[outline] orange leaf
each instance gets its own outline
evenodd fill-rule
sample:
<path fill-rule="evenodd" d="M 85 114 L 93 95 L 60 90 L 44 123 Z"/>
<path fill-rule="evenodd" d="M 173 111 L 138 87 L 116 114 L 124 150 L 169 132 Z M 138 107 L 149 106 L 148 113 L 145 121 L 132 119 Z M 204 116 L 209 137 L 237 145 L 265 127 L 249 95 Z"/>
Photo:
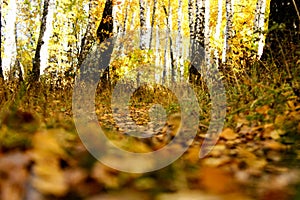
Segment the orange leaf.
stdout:
<path fill-rule="evenodd" d="M 233 140 L 237 138 L 238 137 L 237 133 L 235 133 L 232 129 L 228 128 L 225 128 L 221 134 L 220 137 L 225 139 L 228 140 Z"/>
<path fill-rule="evenodd" d="M 203 167 L 201 171 L 202 181 L 203 182 L 201 182 L 204 187 L 211 192 L 216 193 L 225 193 L 232 192 L 237 190 L 237 186 L 235 181 L 234 181 L 232 176 L 220 169 L 215 167 Z"/>

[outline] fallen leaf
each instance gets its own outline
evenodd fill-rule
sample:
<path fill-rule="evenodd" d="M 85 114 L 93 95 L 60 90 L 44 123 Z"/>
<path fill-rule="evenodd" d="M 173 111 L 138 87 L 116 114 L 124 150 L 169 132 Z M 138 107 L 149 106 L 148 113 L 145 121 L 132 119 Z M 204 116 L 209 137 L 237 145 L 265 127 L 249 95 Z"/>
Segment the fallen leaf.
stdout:
<path fill-rule="evenodd" d="M 278 142 L 272 140 L 268 140 L 263 143 L 264 144 L 264 148 L 266 149 L 275 150 L 279 150 L 277 151 L 285 149 L 285 145 L 282 144 Z"/>
<path fill-rule="evenodd" d="M 219 168 L 213 167 L 203 167 L 201 170 L 201 183 L 204 187 L 207 190 L 214 193 L 219 193 L 219 194 L 232 192 L 237 191 L 238 188 L 236 183 L 232 176 Z"/>
<path fill-rule="evenodd" d="M 225 128 L 220 135 L 220 137 L 225 139 L 228 140 L 233 140 L 237 138 L 238 136 L 238 134 L 234 132 L 231 128 Z"/>

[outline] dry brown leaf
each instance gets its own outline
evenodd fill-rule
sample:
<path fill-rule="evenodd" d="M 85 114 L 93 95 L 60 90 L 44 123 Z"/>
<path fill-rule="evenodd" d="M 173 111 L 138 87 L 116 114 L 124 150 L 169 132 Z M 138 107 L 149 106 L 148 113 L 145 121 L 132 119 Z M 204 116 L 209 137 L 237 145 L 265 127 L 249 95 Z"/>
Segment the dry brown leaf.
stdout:
<path fill-rule="evenodd" d="M 225 139 L 228 140 L 233 140 L 237 138 L 238 136 L 238 134 L 234 132 L 231 128 L 225 128 L 220 135 L 220 137 Z"/>
<path fill-rule="evenodd" d="M 252 132 L 252 128 L 246 125 L 243 125 L 240 130 L 239 133 L 242 134 L 248 134 Z"/>
<path fill-rule="evenodd" d="M 285 145 L 282 144 L 278 142 L 271 140 L 267 140 L 269 141 L 266 141 L 262 144 L 264 144 L 264 148 L 266 149 L 275 150 L 281 150 L 285 149 Z"/>
<path fill-rule="evenodd" d="M 284 131 L 280 129 L 277 129 L 270 132 L 270 137 L 275 140 L 280 138 L 282 134 L 283 135 L 286 133 Z"/>
<path fill-rule="evenodd" d="M 225 164 L 231 161 L 231 158 L 226 156 L 222 156 L 224 157 L 216 158 L 211 158 L 213 157 L 206 158 L 203 160 L 203 164 L 209 166 L 213 167 L 217 167 Z"/>
<path fill-rule="evenodd" d="M 220 193 L 218 194 L 233 192 L 238 190 L 237 185 L 235 181 L 231 175 L 218 168 L 214 167 L 203 167 L 201 170 L 201 183 L 204 187 L 207 190 L 214 193 Z"/>

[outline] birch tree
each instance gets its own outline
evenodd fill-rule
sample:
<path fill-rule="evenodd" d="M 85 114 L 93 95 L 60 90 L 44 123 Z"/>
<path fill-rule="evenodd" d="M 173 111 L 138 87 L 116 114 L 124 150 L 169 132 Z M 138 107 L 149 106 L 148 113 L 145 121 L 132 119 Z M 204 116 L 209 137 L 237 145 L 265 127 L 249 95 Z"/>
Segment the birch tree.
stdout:
<path fill-rule="evenodd" d="M 55 7 L 55 1 L 53 0 L 49 0 L 49 9 L 48 14 L 46 18 L 46 27 L 43 39 L 43 43 L 44 42 L 41 48 L 41 62 L 40 71 L 40 75 L 44 74 L 45 69 L 48 67 L 49 52 L 48 49 L 49 44 L 49 40 L 51 36 L 53 28 L 52 24 L 54 15 Z"/>
<path fill-rule="evenodd" d="M 195 11 L 195 20 L 192 20 L 193 16 L 191 13 L 189 13 L 191 22 L 192 21 L 194 21 L 194 25 L 190 25 L 190 28 L 194 28 L 194 30 L 190 30 L 191 43 L 190 56 L 191 64 L 189 68 L 189 80 L 194 83 L 199 82 L 200 78 L 200 75 L 199 70 L 201 71 L 200 67 L 203 63 L 204 59 L 204 50 L 205 28 L 205 0 L 196 0 Z M 189 12 L 192 12 L 193 8 L 192 4 L 191 6 L 190 4 Z"/>
<path fill-rule="evenodd" d="M 254 26 L 254 32 L 257 36 L 257 38 L 255 40 L 257 47 L 257 56 L 259 60 L 261 56 L 262 56 L 264 44 L 264 34 L 265 20 L 266 4 L 266 0 L 257 0 L 255 13 Z"/>
<path fill-rule="evenodd" d="M 5 77 L 3 77 L 2 62 L 2 55 L 1 57 L 2 49 L 2 7 L 3 3 L 2 0 L 0 2 L 0 78 L 4 79 L 3 78 Z"/>
<path fill-rule="evenodd" d="M 85 32 L 84 36 L 82 36 L 80 50 L 78 58 L 78 67 L 79 69 L 81 65 L 88 54 L 89 51 L 96 39 L 94 33 L 96 29 L 96 23 L 97 19 L 95 13 L 93 12 L 97 9 L 95 8 L 99 5 L 95 2 L 97 1 L 90 1 L 89 4 L 89 10 L 88 23 Z M 104 14 L 105 13 L 108 11 L 104 10 Z M 109 15 L 112 16 L 112 15 L 113 14 Z M 105 7 L 106 9 L 106 4 Z"/>
<path fill-rule="evenodd" d="M 204 26 L 204 40 L 205 58 L 205 65 L 208 66 L 209 66 L 211 61 L 210 48 L 210 30 L 211 32 L 210 25 L 210 0 L 205 0 L 205 9 Z"/>
<path fill-rule="evenodd" d="M 8 2 L 7 9 L 7 13 L 5 17 L 6 25 L 5 23 L 4 32 L 5 38 L 3 46 L 4 48 L 4 53 L 2 63 L 2 67 L 4 79 L 7 80 L 12 72 L 12 70 L 14 67 L 16 63 L 16 58 L 17 54 L 16 47 L 16 39 L 15 41 L 16 35 L 16 23 L 17 5 L 15 0 L 11 0 Z"/>
<path fill-rule="evenodd" d="M 147 44 L 147 35 L 146 18 L 146 4 L 145 0 L 139 0 L 140 14 L 140 48 L 141 50 L 145 50 L 146 49 L 148 45 Z"/>
<path fill-rule="evenodd" d="M 178 3 L 178 17 L 177 21 L 178 25 L 177 42 L 176 40 L 177 45 L 176 49 L 177 61 L 178 59 L 177 65 L 179 68 L 179 77 L 182 82 L 184 71 L 183 60 L 182 56 L 183 52 L 182 52 L 183 50 L 182 45 L 183 47 L 182 28 L 182 18 L 183 20 L 182 11 L 182 0 L 179 0 Z"/>
<path fill-rule="evenodd" d="M 233 36 L 233 1 L 231 0 L 226 0 L 226 5 L 225 3 L 226 11 L 226 24 L 224 36 L 224 42 L 222 56 L 222 63 L 224 63 L 226 62 L 226 58 L 229 53 L 231 50 L 230 42 Z"/>
<path fill-rule="evenodd" d="M 106 1 L 101 21 L 97 29 L 97 36 L 100 42 L 101 43 L 105 41 L 107 39 L 113 36 L 113 19 L 112 12 L 113 4 L 112 0 L 106 0 Z M 109 87 L 111 86 L 110 83 L 110 68 L 111 67 L 107 66 L 104 73 L 102 77 L 107 81 Z M 107 58 L 106 60 L 108 66 L 110 59 L 111 58 Z M 106 56 L 110 56 L 112 55 L 108 55 Z"/>
<path fill-rule="evenodd" d="M 218 13 L 216 26 L 215 31 L 214 37 L 217 41 L 217 43 L 220 37 L 221 39 L 221 28 L 222 22 L 223 6 L 223 0 L 218 0 Z M 215 60 L 214 62 L 218 67 L 219 63 L 219 52 L 217 48 L 215 48 L 214 51 L 214 58 Z"/>
<path fill-rule="evenodd" d="M 150 36 L 149 43 L 149 47 L 151 48 L 153 36 L 154 25 L 155 21 L 155 17 L 157 6 L 157 1 L 159 0 L 154 0 L 152 12 L 151 23 L 150 27 L 151 26 Z"/>
<path fill-rule="evenodd" d="M 35 54 L 33 61 L 33 65 L 31 73 L 30 81 L 35 82 L 39 80 L 40 73 L 41 59 L 41 48 L 43 44 L 43 40 L 44 34 L 46 30 L 46 21 L 48 13 L 49 7 L 49 1 L 51 0 L 44 0 L 43 11 L 41 22 L 40 30 L 36 47 Z"/>
<path fill-rule="evenodd" d="M 171 33 L 172 28 L 173 24 L 172 17 L 172 12 L 171 1 L 169 0 L 168 3 L 168 10 L 163 4 L 163 8 L 166 18 L 166 26 L 167 28 L 165 37 L 166 43 L 165 41 L 164 58 L 164 66 L 163 79 L 165 83 L 167 79 L 169 77 L 170 77 L 172 82 L 174 82 L 176 78 L 176 68 L 174 54 L 173 45 L 173 41 Z"/>

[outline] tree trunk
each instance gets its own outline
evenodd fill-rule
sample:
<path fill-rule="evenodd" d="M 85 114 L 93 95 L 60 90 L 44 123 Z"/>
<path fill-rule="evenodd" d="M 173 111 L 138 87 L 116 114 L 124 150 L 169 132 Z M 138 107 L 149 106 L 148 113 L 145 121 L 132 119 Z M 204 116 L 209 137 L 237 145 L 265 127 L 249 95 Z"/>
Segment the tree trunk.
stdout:
<path fill-rule="evenodd" d="M 197 0 L 196 3 L 196 17 L 193 26 L 194 30 L 191 34 L 192 39 L 191 37 L 192 42 L 191 46 L 190 55 L 191 64 L 189 68 L 189 81 L 195 84 L 199 84 L 200 82 L 200 78 L 202 70 L 201 67 L 203 65 L 205 57 L 204 47 L 205 43 L 205 0 Z"/>
<path fill-rule="evenodd" d="M 157 0 L 154 0 L 153 7 L 152 16 L 151 25 L 151 29 L 149 43 L 149 47 L 151 48 L 153 36 L 154 25 L 155 21 L 155 15 L 157 7 Z"/>
<path fill-rule="evenodd" d="M 90 50 L 90 49 L 95 41 L 94 33 L 95 29 L 95 23 L 96 21 L 93 11 L 97 5 L 94 1 L 90 1 L 89 6 L 89 11 L 88 22 L 85 33 L 81 40 L 81 44 L 80 51 L 78 59 L 78 69 L 80 69 L 83 62 L 88 54 Z M 104 11 L 105 13 L 105 10 Z"/>
<path fill-rule="evenodd" d="M 188 13 L 189 21 L 190 37 L 190 43 L 189 54 L 192 55 L 192 51 L 194 39 L 195 36 L 194 35 L 195 18 L 194 13 L 195 15 L 195 0 L 189 0 L 188 3 Z"/>
<path fill-rule="evenodd" d="M 227 57 L 231 50 L 231 45 L 230 43 L 233 36 L 233 7 L 232 0 L 226 0 L 226 5 L 225 3 L 226 9 L 226 24 L 224 38 L 224 42 L 222 58 L 222 63 L 226 63 Z"/>
<path fill-rule="evenodd" d="M 219 40 L 219 39 L 221 36 L 221 29 L 222 21 L 223 7 L 222 3 L 223 5 L 223 0 L 218 0 L 218 15 L 216 27 L 215 34 L 214 36 L 215 40 Z M 214 53 L 214 58 L 215 60 L 214 62 L 218 68 L 219 65 L 220 56 L 219 58 L 219 52 L 217 48 L 215 48 Z"/>
<path fill-rule="evenodd" d="M 258 48 L 257 51 L 257 57 L 259 60 L 261 56 L 262 56 L 264 44 L 264 36 L 265 18 L 266 4 L 266 0 L 257 0 L 256 8 L 255 12 L 254 29 L 254 35 L 256 35 L 255 42 Z"/>
<path fill-rule="evenodd" d="M 53 27 L 52 26 L 53 18 L 55 7 L 55 2 L 54 0 L 50 0 L 49 2 L 49 6 L 48 13 L 46 21 L 46 27 L 43 39 L 44 42 L 41 48 L 41 60 L 40 71 L 40 75 L 44 74 L 45 70 L 48 66 L 49 52 L 48 50 L 49 40 L 51 36 Z"/>
<path fill-rule="evenodd" d="M 35 52 L 35 56 L 33 60 L 33 65 L 31 73 L 30 80 L 32 82 L 37 82 L 39 79 L 40 74 L 41 56 L 41 48 L 44 43 L 43 39 L 45 31 L 46 31 L 46 21 L 49 8 L 49 0 L 44 0 L 43 12 L 42 17 L 40 31 L 38 39 L 37 46 Z"/>
<path fill-rule="evenodd" d="M 204 28 L 204 39 L 205 57 L 205 63 L 206 67 L 209 67 L 210 63 L 211 65 L 210 44 L 210 0 L 206 0 L 205 3 L 205 7 Z"/>
<path fill-rule="evenodd" d="M 141 50 L 145 50 L 147 47 L 147 40 L 146 36 L 147 38 L 146 21 L 146 15 L 145 10 L 146 12 L 146 4 L 145 0 L 139 0 L 140 12 L 140 48 Z"/>
<path fill-rule="evenodd" d="M 182 38 L 183 40 L 182 33 L 182 0 L 179 0 L 178 5 L 178 22 L 177 20 L 178 25 L 177 42 L 176 41 L 177 45 L 176 51 L 177 57 L 177 61 L 178 59 L 177 65 L 179 68 L 179 77 L 178 77 L 181 82 L 183 79 L 184 70 L 182 54 L 183 49 L 183 45 Z"/>
<path fill-rule="evenodd" d="M 2 33 L 1 35 L 2 31 L 2 19 L 1 21 L 2 17 L 2 9 L 3 1 L 1 0 L 0 3 L 0 52 L 2 52 Z M 3 77 L 2 62 L 2 57 L 0 54 L 0 78 L 4 79 L 3 78 L 5 77 Z"/>
<path fill-rule="evenodd" d="M 4 56 L 2 61 L 2 65 L 3 75 L 5 80 L 9 78 L 14 72 L 11 70 L 13 70 L 16 63 L 16 54 L 17 56 L 16 47 L 15 35 L 16 31 L 15 29 L 16 23 L 16 17 L 17 8 L 16 1 L 14 0 L 10 0 L 7 6 L 8 8 L 8 13 L 6 14 L 6 18 L 10 17 L 8 18 L 10 19 L 5 19 L 6 22 L 4 30 L 4 34 L 5 38 L 3 46 L 4 48 Z"/>
<path fill-rule="evenodd" d="M 106 0 L 105 6 L 104 9 L 102 16 L 102 19 L 98 27 L 97 32 L 97 36 L 99 39 L 100 43 L 104 42 L 107 39 L 111 38 L 113 35 L 113 22 L 112 9 L 113 5 L 112 0 Z M 104 78 L 104 83 L 106 83 L 106 86 L 111 87 L 110 75 L 110 71 L 109 62 L 110 58 L 107 58 L 107 66 L 102 76 L 102 81 Z M 110 56 L 111 58 L 111 54 L 106 56 Z"/>

